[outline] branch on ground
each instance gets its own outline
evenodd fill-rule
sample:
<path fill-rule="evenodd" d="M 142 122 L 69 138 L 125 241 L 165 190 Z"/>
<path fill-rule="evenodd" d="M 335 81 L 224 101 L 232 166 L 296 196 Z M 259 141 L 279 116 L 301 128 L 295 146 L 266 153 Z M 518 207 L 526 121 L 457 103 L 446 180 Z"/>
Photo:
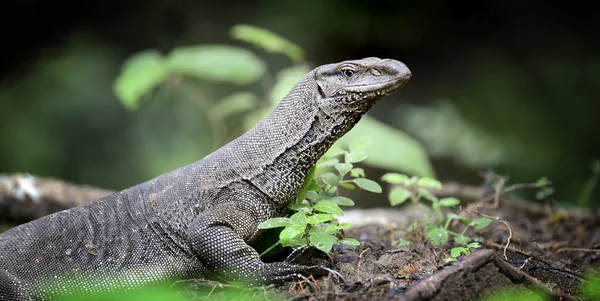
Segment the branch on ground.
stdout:
<path fill-rule="evenodd" d="M 73 207 L 86 204 L 92 201 L 112 193 L 112 191 L 85 185 L 77 185 L 60 180 L 51 178 L 36 177 L 28 174 L 0 174 L 0 222 L 7 223 L 22 223 L 59 211 Z"/>

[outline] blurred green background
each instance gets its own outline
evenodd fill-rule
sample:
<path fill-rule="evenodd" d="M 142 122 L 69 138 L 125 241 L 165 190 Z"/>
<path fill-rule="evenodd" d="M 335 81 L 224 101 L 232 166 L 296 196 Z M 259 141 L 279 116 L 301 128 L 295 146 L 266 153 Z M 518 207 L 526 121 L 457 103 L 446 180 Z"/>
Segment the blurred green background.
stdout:
<path fill-rule="evenodd" d="M 600 122 L 598 116 L 600 53 L 597 45 L 599 23 L 593 6 L 575 11 L 564 5 L 557 6 L 541 1 L 503 1 L 465 4 L 452 1 L 366 1 L 316 0 L 294 1 L 259 0 L 249 1 L 106 1 L 71 3 L 34 0 L 0 4 L 3 62 L 0 69 L 0 172 L 26 172 L 119 190 L 197 160 L 239 134 L 248 122 L 248 107 L 216 120 L 212 114 L 222 99 L 238 91 L 266 97 L 283 78 L 280 71 L 307 68 L 338 61 L 373 56 L 402 60 L 411 70 L 414 76 L 404 90 L 378 103 L 371 112 L 371 116 L 416 138 L 424 147 L 440 180 L 480 184 L 479 173 L 487 168 L 509 176 L 512 182 L 532 182 L 545 175 L 556 185 L 555 197 L 562 202 L 593 205 L 600 195 L 597 188 L 588 196 L 597 179 L 591 166 L 600 156 Z M 112 89 L 126 59 L 148 49 L 165 56 L 178 47 L 216 44 L 245 48 L 264 63 L 265 71 L 257 80 L 245 84 L 169 75 L 148 94 L 136 110 L 127 110 Z M 249 24 L 265 28 L 302 47 L 306 62 L 268 51 L 232 38 L 229 30 L 237 24 Z M 388 149 L 390 160 L 403 159 L 402 150 Z M 255 106 L 268 107 L 263 101 L 250 102 Z M 371 176 L 384 171 L 372 170 Z"/>

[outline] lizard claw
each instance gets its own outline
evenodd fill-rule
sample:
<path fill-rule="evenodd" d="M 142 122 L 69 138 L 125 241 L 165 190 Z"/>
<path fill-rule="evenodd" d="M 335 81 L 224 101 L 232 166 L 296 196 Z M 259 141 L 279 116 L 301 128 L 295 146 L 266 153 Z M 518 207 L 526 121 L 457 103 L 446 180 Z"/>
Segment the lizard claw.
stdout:
<path fill-rule="evenodd" d="M 333 277 L 337 282 L 345 284 L 346 282 L 345 280 L 340 273 L 334 270 L 327 267 L 321 267 L 321 268 L 329 273 L 329 275 L 332 275 Z"/>
<path fill-rule="evenodd" d="M 320 250 L 313 246 L 309 246 L 307 247 L 299 247 L 293 250 L 291 254 L 285 259 L 285 262 L 293 264 L 308 266 L 333 266 L 333 261 L 330 255 Z"/>

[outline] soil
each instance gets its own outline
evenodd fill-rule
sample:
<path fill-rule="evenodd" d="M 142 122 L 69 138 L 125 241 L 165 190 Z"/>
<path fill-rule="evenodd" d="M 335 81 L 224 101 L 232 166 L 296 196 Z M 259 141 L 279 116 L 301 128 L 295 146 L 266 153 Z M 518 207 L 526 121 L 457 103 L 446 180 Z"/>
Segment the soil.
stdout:
<path fill-rule="evenodd" d="M 588 270 L 600 268 L 600 216 L 598 212 L 558 209 L 526 202 L 504 200 L 498 208 L 485 210 L 480 208 L 462 210 L 462 214 L 471 214 L 475 211 L 499 218 L 481 232 L 469 234 L 482 238 L 481 247 L 452 264 L 443 261 L 449 256 L 451 247 L 434 247 L 419 233 L 408 234 L 405 230 L 409 226 L 411 213 L 408 207 L 400 209 L 393 208 L 348 211 L 344 219 L 354 224 L 345 234 L 358 239 L 362 244 L 357 247 L 335 245 L 331 255 L 334 264 L 333 268 L 341 277 L 328 276 L 317 279 L 312 278 L 288 284 L 283 287 L 270 287 L 257 290 L 237 288 L 208 281 L 196 280 L 186 282 L 186 294 L 194 299 L 227 300 L 342 300 L 480 300 L 491 294 L 508 296 L 508 300 L 521 300 L 527 296 L 528 300 L 594 300 L 589 298 L 578 299 L 582 282 Z M 408 238 L 416 242 L 407 247 L 393 247 L 399 237 Z M 512 288 L 521 291 L 518 298 Z M 460 231 L 460 225 L 453 225 L 454 229 Z"/>

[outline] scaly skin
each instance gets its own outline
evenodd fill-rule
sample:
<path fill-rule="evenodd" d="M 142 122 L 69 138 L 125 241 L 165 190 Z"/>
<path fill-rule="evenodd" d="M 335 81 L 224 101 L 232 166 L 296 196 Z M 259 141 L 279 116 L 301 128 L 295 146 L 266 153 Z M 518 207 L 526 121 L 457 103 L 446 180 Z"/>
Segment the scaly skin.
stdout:
<path fill-rule="evenodd" d="M 390 59 L 366 58 L 317 67 L 303 78 L 267 117 L 246 133 L 203 159 L 138 185 L 102 198 L 92 203 L 53 214 L 9 230 L 0 235 L 0 300 L 48 300 L 57 294 L 78 293 L 95 293 L 132 289 L 162 281 L 207 276 L 255 284 L 284 282 L 308 274 L 321 275 L 327 273 L 323 267 L 298 265 L 288 262 L 263 263 L 254 249 L 249 246 L 258 238 L 258 225 L 267 219 L 280 216 L 286 205 L 294 199 L 307 172 L 335 141 L 354 126 L 377 100 L 398 90 L 407 82 L 412 74 L 404 64 Z"/>

